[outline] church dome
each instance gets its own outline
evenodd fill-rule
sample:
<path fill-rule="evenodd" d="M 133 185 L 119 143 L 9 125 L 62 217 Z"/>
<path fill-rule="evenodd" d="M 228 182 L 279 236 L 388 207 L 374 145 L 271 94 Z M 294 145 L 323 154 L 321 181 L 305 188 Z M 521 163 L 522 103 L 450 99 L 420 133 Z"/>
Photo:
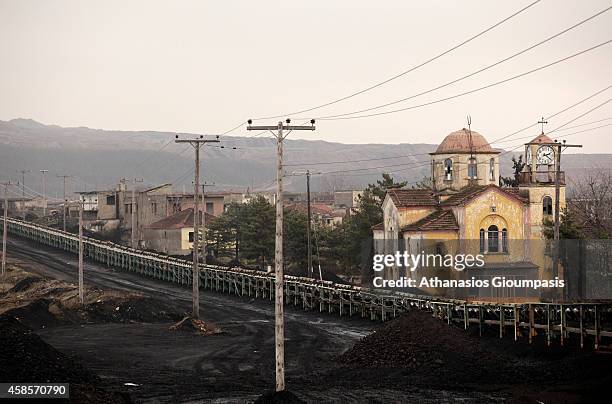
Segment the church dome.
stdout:
<path fill-rule="evenodd" d="M 440 145 L 439 145 L 434 154 L 463 153 L 469 153 L 473 151 L 475 153 L 498 153 L 496 150 L 492 149 L 489 143 L 482 135 L 475 131 L 470 131 L 464 127 L 463 129 L 453 132 L 446 136 Z"/>

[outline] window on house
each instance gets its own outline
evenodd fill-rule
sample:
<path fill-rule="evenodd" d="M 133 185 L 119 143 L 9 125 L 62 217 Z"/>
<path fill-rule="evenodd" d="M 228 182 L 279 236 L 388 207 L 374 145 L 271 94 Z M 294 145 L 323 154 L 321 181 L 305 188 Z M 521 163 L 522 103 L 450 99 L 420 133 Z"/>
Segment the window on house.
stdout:
<path fill-rule="evenodd" d="M 552 199 L 550 196 L 545 196 L 543 199 L 543 213 L 545 216 L 548 215 L 552 215 L 553 212 Z"/>
<path fill-rule="evenodd" d="M 502 250 L 504 253 L 508 253 L 508 242 L 507 229 L 505 228 L 503 229 L 502 230 Z"/>
<path fill-rule="evenodd" d="M 206 202 L 206 213 L 213 214 L 214 210 L 214 207 L 213 202 Z"/>
<path fill-rule="evenodd" d="M 485 234 L 485 230 L 481 228 L 480 231 L 480 253 L 484 253 L 486 251 Z"/>
<path fill-rule="evenodd" d="M 497 226 L 493 225 L 491 225 L 488 229 L 488 252 L 499 252 L 499 230 Z"/>
<path fill-rule="evenodd" d="M 494 158 L 491 158 L 489 168 L 490 180 L 493 181 L 495 180 L 495 162 Z"/>
<path fill-rule="evenodd" d="M 131 214 L 132 210 L 131 207 L 133 206 L 130 204 L 125 204 L 125 213 L 127 214 Z"/>
<path fill-rule="evenodd" d="M 477 164 L 476 159 L 472 157 L 472 158 L 469 159 L 468 164 L 468 178 L 471 179 L 477 179 Z"/>
<path fill-rule="evenodd" d="M 189 232 L 188 235 L 188 241 L 191 243 L 195 242 L 194 241 L 194 232 Z"/>
<path fill-rule="evenodd" d="M 444 176 L 445 180 L 449 181 L 452 180 L 452 173 L 453 169 L 452 164 L 453 164 L 451 159 L 447 159 L 445 160 L 444 161 Z"/>
<path fill-rule="evenodd" d="M 115 205 L 116 203 L 115 195 L 109 195 L 107 196 L 106 197 L 106 204 L 109 205 Z"/>
<path fill-rule="evenodd" d="M 151 203 L 151 209 L 154 215 L 158 214 L 157 213 L 157 204 L 158 203 L 155 202 Z"/>

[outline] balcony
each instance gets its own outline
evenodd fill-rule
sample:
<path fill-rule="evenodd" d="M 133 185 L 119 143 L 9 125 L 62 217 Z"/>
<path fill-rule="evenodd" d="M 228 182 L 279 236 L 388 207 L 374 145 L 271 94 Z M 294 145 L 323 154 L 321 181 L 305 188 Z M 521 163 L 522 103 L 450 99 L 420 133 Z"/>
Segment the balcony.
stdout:
<path fill-rule="evenodd" d="M 521 172 L 519 178 L 519 185 L 538 184 L 549 185 L 555 183 L 556 173 L 555 171 L 538 171 L 532 172 L 528 171 L 526 172 Z M 559 174 L 559 181 L 561 185 L 565 185 L 565 172 L 562 170 Z"/>

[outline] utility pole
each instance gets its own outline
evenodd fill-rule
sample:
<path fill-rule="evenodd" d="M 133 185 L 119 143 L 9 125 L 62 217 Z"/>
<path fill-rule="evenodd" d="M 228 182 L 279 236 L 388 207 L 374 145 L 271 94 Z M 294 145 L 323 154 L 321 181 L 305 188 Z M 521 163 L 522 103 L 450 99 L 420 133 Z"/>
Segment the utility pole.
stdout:
<path fill-rule="evenodd" d="M 308 218 L 307 235 L 307 244 L 308 266 L 308 277 L 314 278 L 314 274 L 312 262 L 312 251 L 311 242 L 312 222 L 311 203 L 310 184 L 310 179 L 311 175 L 316 174 L 322 174 L 319 172 L 312 172 L 308 170 L 304 172 L 294 172 L 291 174 L 295 176 L 300 175 L 306 175 L 307 181 L 307 214 Z"/>
<path fill-rule="evenodd" d="M 249 119 L 247 130 L 260 130 L 269 131 L 273 134 L 277 141 L 277 188 L 276 211 L 276 229 L 275 252 L 275 324 L 276 372 L 276 391 L 283 391 L 285 388 L 284 363 L 284 309 L 283 305 L 284 299 L 283 248 L 283 144 L 283 140 L 294 130 L 315 130 L 314 119 L 311 120 L 311 126 L 290 126 L 290 119 L 286 119 L 286 126 L 280 120 L 277 126 L 251 126 L 253 120 Z M 284 129 L 288 131 L 286 135 L 283 134 Z"/>
<path fill-rule="evenodd" d="M 199 138 L 193 139 L 179 139 L 177 134 L 175 143 L 188 143 L 195 149 L 195 165 L 194 188 L 194 223 L 193 252 L 192 283 L 193 288 L 192 317 L 199 320 L 199 277 L 200 277 L 198 256 L 199 242 L 198 238 L 199 232 L 199 215 L 200 161 L 200 149 L 202 144 L 211 143 L 219 143 L 218 135 L 216 139 L 204 139 L 201 134 Z"/>
<path fill-rule="evenodd" d="M 572 147 L 573 148 L 581 148 L 583 145 L 576 145 L 566 144 L 565 139 L 562 144 L 557 141 L 548 144 L 549 146 L 556 147 L 556 158 L 555 191 L 555 200 L 554 223 L 554 240 L 555 246 L 553 253 L 553 278 L 559 275 L 559 260 L 560 238 L 560 192 L 561 160 L 561 155 L 564 148 Z M 547 122 L 538 122 L 543 124 Z"/>
<path fill-rule="evenodd" d="M 202 200 L 203 204 L 202 225 L 202 235 L 203 233 L 202 242 L 202 246 L 203 264 L 207 264 L 207 252 L 206 229 L 206 210 L 207 212 L 205 193 L 205 187 L 210 186 L 214 186 L 216 183 L 208 183 L 204 182 L 202 185 Z"/>
<path fill-rule="evenodd" d="M 138 247 L 136 243 L 135 234 L 135 230 L 137 226 L 136 207 L 137 207 L 135 190 L 137 182 L 141 182 L 145 181 L 141 178 L 138 179 L 136 178 L 130 180 L 124 178 L 123 181 L 129 181 L 133 182 L 133 185 L 131 193 L 131 233 L 131 247 L 136 248 Z"/>
<path fill-rule="evenodd" d="M 83 240 L 83 217 L 84 201 L 79 198 L 79 229 L 78 233 L 79 237 L 79 246 L 78 269 L 78 280 L 79 300 L 82 305 L 84 301 L 83 280 L 83 253 L 84 249 Z"/>
<path fill-rule="evenodd" d="M 41 173 L 42 177 L 42 185 L 43 205 L 43 217 L 46 217 L 47 204 L 46 191 L 46 184 L 45 179 L 46 173 L 50 170 L 43 169 L 38 171 L 42 172 Z"/>
<path fill-rule="evenodd" d="M 21 169 L 23 170 L 17 170 L 18 173 L 21 173 L 22 177 L 22 183 L 21 181 L 22 191 L 22 197 L 21 206 L 23 218 L 24 221 L 26 219 L 25 204 L 25 174 L 31 172 L 30 170 L 25 170 Z"/>
<path fill-rule="evenodd" d="M 2 264 L 1 269 L 3 278 L 6 273 L 6 260 L 7 238 L 7 232 L 8 224 L 7 220 L 8 216 L 8 187 L 13 184 L 9 181 L 4 183 L 3 182 L 4 188 L 4 206 L 3 229 L 2 252 Z"/>
<path fill-rule="evenodd" d="M 71 178 L 73 176 L 67 175 L 57 175 L 58 178 L 62 178 L 63 180 L 63 198 L 64 202 L 63 207 L 63 230 L 65 233 L 66 229 L 66 212 L 67 206 L 66 185 L 66 180 L 67 178 Z"/>

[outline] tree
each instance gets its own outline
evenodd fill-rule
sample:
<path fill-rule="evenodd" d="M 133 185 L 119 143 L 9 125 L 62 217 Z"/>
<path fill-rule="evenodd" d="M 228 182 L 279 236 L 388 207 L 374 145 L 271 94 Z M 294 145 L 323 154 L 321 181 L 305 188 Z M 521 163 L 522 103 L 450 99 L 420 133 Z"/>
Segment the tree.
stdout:
<path fill-rule="evenodd" d="M 222 256 L 233 255 L 233 264 L 239 264 L 239 257 L 241 233 L 241 225 L 245 222 L 243 205 L 234 202 L 227 207 L 224 213 L 207 224 L 207 246 L 218 257 Z"/>
<path fill-rule="evenodd" d="M 275 211 L 273 206 L 262 196 L 257 196 L 243 206 L 243 213 L 241 216 L 243 222 L 240 226 L 240 237 L 241 253 L 243 258 L 253 260 L 258 263 L 263 270 L 272 258 L 273 261 L 275 237 Z"/>
<path fill-rule="evenodd" d="M 513 155 L 512 160 L 513 164 L 514 176 L 512 177 L 500 177 L 500 181 L 504 187 L 518 187 L 520 180 L 520 176 L 526 164 L 527 163 L 522 161 L 522 155 L 520 155 L 518 161 Z"/>
<path fill-rule="evenodd" d="M 571 210 L 576 220 L 583 228 L 584 235 L 589 238 L 604 239 L 612 238 L 612 171 L 603 169 L 587 172 L 576 180 L 571 183 L 571 193 L 572 197 L 567 202 L 569 210 Z"/>
<path fill-rule="evenodd" d="M 412 187 L 414 189 L 430 189 L 434 186 L 433 185 L 431 177 L 427 176 L 426 176 L 421 179 L 421 180 L 416 182 Z"/>
<path fill-rule="evenodd" d="M 375 184 L 369 184 L 363 194 L 369 193 L 368 192 L 379 200 L 379 204 L 383 204 L 382 203 L 388 189 L 398 188 L 402 188 L 406 186 L 408 182 L 395 182 L 391 174 L 383 173 L 381 180 L 377 180 Z"/>
<path fill-rule="evenodd" d="M 584 238 L 582 231 L 582 227 L 575 222 L 575 217 L 572 211 L 566 208 L 561 210 L 560 215 L 559 235 L 560 239 L 580 239 Z M 543 224 L 543 233 L 546 238 L 550 240 L 554 239 L 554 222 L 549 219 L 544 219 Z"/>
<path fill-rule="evenodd" d="M 307 215 L 300 211 L 293 209 L 285 209 L 284 214 L 284 235 L 283 239 L 284 249 L 284 260 L 287 266 L 291 265 L 298 268 L 307 269 L 307 258 L 308 254 L 307 247 L 307 224 L 308 222 Z"/>

